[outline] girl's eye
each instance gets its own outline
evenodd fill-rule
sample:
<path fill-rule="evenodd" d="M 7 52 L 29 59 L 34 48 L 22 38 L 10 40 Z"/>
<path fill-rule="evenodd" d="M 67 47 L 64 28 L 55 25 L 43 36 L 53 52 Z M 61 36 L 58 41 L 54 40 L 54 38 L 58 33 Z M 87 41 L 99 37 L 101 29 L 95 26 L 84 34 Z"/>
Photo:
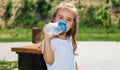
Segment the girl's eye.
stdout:
<path fill-rule="evenodd" d="M 59 19 L 63 19 L 63 17 L 59 17 Z"/>
<path fill-rule="evenodd" d="M 71 19 L 68 19 L 68 21 L 71 21 Z"/>
<path fill-rule="evenodd" d="M 74 21 L 72 19 L 68 19 L 69 23 L 70 22 Z"/>

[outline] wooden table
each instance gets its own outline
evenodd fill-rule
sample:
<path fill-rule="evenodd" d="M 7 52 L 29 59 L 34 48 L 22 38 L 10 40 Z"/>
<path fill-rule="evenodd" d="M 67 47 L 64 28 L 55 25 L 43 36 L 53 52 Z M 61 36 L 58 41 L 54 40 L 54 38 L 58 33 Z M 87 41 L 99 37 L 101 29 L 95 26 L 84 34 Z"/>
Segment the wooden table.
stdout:
<path fill-rule="evenodd" d="M 18 47 L 12 47 L 11 49 L 12 51 L 17 53 L 18 55 L 18 69 L 21 70 L 47 70 L 47 68 L 45 62 L 43 58 L 43 56 L 41 52 L 41 44 L 32 44 L 34 45 L 30 45 Z"/>

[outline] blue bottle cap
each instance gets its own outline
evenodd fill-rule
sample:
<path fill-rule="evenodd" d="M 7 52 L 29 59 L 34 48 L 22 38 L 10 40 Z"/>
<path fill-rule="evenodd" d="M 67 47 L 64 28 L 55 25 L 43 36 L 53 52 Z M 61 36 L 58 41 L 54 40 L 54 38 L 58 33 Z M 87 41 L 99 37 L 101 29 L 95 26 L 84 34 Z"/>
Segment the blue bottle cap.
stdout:
<path fill-rule="evenodd" d="M 67 23 L 63 22 L 65 21 L 61 21 L 57 23 L 59 24 L 57 25 L 61 26 Z"/>
<path fill-rule="evenodd" d="M 66 30 L 66 23 L 63 21 L 62 21 L 58 22 L 59 27 L 60 26 L 63 26 L 64 25 L 63 31 L 61 32 L 65 32 Z"/>

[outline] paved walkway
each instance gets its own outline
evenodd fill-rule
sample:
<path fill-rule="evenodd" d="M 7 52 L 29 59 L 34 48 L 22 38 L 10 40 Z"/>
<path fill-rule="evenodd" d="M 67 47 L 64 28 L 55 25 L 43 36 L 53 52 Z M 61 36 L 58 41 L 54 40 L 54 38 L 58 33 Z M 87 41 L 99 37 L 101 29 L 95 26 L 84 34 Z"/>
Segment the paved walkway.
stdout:
<path fill-rule="evenodd" d="M 78 46 L 77 53 L 78 51 L 78 56 L 76 58 L 78 63 L 79 69 L 80 70 L 120 70 L 120 42 L 107 42 L 101 41 L 103 42 L 97 41 L 99 42 L 93 41 L 87 41 L 89 42 L 83 41 L 79 41 L 81 42 L 77 42 Z M 15 47 L 20 46 L 33 44 L 30 42 L 1 42 L 0 45 L 0 60 L 3 60 L 4 59 L 8 61 L 16 61 L 18 58 L 16 53 L 15 52 L 11 52 L 11 47 Z"/>

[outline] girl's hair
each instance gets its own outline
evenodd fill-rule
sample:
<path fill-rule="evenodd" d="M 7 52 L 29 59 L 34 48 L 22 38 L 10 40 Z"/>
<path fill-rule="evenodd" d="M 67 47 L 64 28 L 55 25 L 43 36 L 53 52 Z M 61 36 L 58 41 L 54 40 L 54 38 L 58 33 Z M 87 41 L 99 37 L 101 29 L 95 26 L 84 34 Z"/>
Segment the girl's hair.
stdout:
<path fill-rule="evenodd" d="M 74 55 L 75 53 L 76 48 L 77 50 L 77 44 L 75 38 L 76 40 L 77 28 L 77 10 L 75 6 L 71 3 L 67 2 L 63 2 L 57 6 L 53 14 L 51 21 L 53 22 L 54 19 L 56 15 L 58 10 L 61 8 L 66 8 L 73 12 L 74 13 L 75 13 L 74 21 L 73 26 L 66 34 L 66 37 L 72 37 L 72 42 Z"/>

